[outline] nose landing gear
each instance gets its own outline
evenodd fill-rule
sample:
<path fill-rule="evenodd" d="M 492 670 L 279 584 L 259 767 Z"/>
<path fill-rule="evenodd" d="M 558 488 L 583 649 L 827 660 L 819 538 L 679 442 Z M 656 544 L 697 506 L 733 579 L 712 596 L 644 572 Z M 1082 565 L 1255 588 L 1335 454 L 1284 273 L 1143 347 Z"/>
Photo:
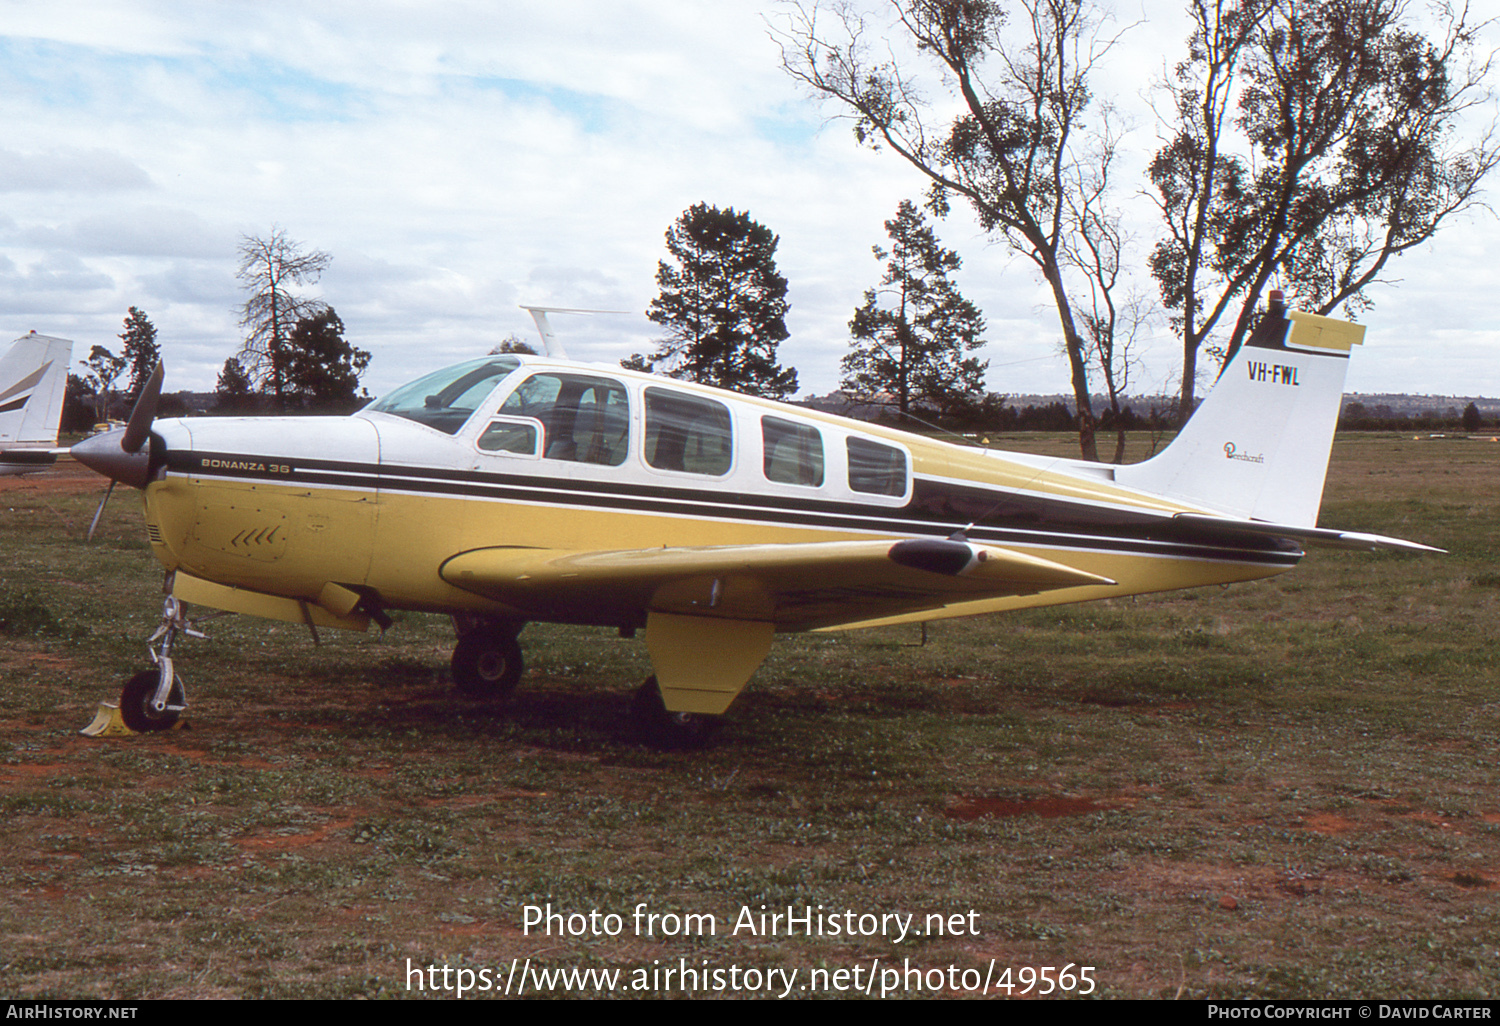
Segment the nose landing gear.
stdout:
<path fill-rule="evenodd" d="M 187 707 L 184 682 L 174 671 L 173 650 L 179 633 L 196 638 L 207 638 L 206 634 L 196 628 L 197 623 L 226 614 L 217 612 L 198 618 L 187 618 L 180 600 L 169 595 L 164 601 L 161 622 L 148 640 L 151 657 L 156 666 L 132 676 L 124 685 L 120 699 L 120 717 L 131 731 L 145 733 L 167 730 L 176 724 Z"/>

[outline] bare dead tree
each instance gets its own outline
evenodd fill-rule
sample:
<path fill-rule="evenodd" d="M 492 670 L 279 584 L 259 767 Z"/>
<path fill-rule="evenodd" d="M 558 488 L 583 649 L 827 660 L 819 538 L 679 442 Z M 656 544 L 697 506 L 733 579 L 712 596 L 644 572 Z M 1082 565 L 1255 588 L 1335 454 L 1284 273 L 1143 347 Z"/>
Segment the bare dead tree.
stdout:
<path fill-rule="evenodd" d="M 1127 436 L 1121 401 L 1137 363 L 1134 352 L 1139 335 L 1151 317 L 1152 305 L 1139 290 L 1131 287 L 1123 263 L 1129 242 L 1118 209 L 1109 202 L 1110 179 L 1120 140 L 1116 115 L 1108 103 L 1100 106 L 1100 127 L 1086 156 L 1067 170 L 1069 186 L 1063 198 L 1065 230 L 1062 234 L 1061 260 L 1076 271 L 1080 286 L 1076 304 L 1089 363 L 1103 380 L 1117 439 L 1112 463 L 1123 463 Z"/>
<path fill-rule="evenodd" d="M 241 324 L 246 334 L 239 361 L 260 389 L 273 393 L 279 407 L 284 406 L 290 357 L 289 340 L 299 321 L 320 315 L 327 307 L 320 299 L 305 297 L 291 290 L 297 286 L 316 283 L 333 258 L 323 251 L 305 252 L 301 243 L 288 239 L 284 230 L 274 226 L 269 236 L 242 236 L 238 250 L 240 259 L 236 276 L 248 295 L 241 311 Z"/>

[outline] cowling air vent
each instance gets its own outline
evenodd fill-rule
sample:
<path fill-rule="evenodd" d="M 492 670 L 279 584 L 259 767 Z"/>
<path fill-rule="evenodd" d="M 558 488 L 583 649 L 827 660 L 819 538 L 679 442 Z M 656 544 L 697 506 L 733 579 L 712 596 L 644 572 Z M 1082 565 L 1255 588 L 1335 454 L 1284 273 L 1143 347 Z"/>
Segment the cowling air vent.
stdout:
<path fill-rule="evenodd" d="M 147 523 L 146 527 L 149 541 L 153 544 L 163 544 L 164 540 L 158 525 L 154 523 Z"/>
<path fill-rule="evenodd" d="M 274 561 L 284 554 L 289 534 L 285 514 L 278 510 L 262 507 L 208 504 L 203 507 L 194 529 L 194 540 L 206 548 L 263 561 Z"/>

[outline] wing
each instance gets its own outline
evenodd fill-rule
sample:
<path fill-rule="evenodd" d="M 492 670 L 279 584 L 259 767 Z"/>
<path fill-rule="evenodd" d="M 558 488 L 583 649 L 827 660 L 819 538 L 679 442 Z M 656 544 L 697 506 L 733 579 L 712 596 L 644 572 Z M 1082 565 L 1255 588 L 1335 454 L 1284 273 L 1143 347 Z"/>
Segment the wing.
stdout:
<path fill-rule="evenodd" d="M 448 559 L 439 570 L 443 579 L 454 586 L 506 604 L 532 617 L 578 622 L 637 624 L 650 612 L 769 622 L 781 630 L 801 630 L 937 608 L 959 601 L 1030 594 L 1067 587 L 1114 584 L 1109 579 L 1012 550 L 951 539 L 907 539 L 587 551 L 500 547 L 471 550 Z"/>

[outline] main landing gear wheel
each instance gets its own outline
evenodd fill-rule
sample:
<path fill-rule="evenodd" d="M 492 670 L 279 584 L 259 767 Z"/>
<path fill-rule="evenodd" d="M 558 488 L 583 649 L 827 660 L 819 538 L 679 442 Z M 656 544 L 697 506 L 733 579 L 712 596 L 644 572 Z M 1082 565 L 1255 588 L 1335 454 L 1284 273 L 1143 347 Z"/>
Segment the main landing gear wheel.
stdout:
<path fill-rule="evenodd" d="M 455 686 L 464 694 L 477 697 L 506 697 L 514 690 L 523 672 L 523 659 L 520 646 L 515 637 L 477 631 L 461 637 L 455 647 L 450 665 Z"/>
<path fill-rule="evenodd" d="M 184 690 L 180 679 L 175 677 L 167 699 L 168 708 L 161 711 L 153 709 L 151 703 L 160 679 L 160 670 L 154 668 L 137 673 L 125 683 L 120 696 L 120 714 L 127 727 L 138 733 L 150 733 L 169 729 L 178 721 L 185 698 Z"/>
<path fill-rule="evenodd" d="M 632 723 L 639 738 L 648 744 L 665 749 L 690 749 L 702 746 L 722 723 L 721 717 L 711 715 L 668 711 L 666 707 L 655 675 L 647 678 L 637 691 L 632 703 L 631 714 Z"/>

